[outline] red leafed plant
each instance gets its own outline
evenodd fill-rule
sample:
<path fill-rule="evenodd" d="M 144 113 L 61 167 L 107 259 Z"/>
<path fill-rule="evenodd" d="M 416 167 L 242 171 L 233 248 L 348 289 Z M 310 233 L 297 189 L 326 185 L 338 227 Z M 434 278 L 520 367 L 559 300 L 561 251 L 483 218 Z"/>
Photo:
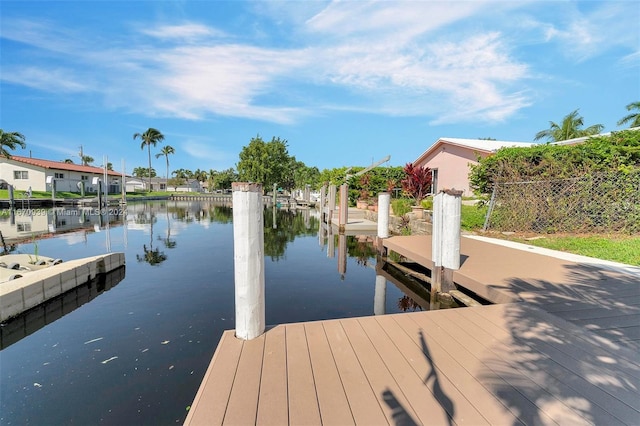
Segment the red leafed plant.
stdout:
<path fill-rule="evenodd" d="M 403 191 L 415 200 L 416 205 L 420 205 L 422 200 L 428 195 L 431 189 L 432 179 L 431 170 L 427 167 L 416 167 L 411 163 L 407 163 L 404 168 L 405 177 L 401 182 Z"/>

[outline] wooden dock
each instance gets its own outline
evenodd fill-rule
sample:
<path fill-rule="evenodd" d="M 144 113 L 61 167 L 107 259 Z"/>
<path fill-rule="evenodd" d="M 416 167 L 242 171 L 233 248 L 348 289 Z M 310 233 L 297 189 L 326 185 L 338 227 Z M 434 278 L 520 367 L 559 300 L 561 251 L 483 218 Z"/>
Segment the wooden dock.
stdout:
<path fill-rule="evenodd" d="M 193 425 L 299 424 L 362 425 L 391 424 L 502 425 L 571 424 L 640 425 L 640 276 L 463 238 L 461 251 L 464 261 L 456 277 L 502 303 L 488 306 L 278 325 L 253 341 L 239 341 L 230 330 L 223 335 L 184 424 Z M 418 257 L 428 267 L 427 236 L 389 238 L 384 246 Z"/>

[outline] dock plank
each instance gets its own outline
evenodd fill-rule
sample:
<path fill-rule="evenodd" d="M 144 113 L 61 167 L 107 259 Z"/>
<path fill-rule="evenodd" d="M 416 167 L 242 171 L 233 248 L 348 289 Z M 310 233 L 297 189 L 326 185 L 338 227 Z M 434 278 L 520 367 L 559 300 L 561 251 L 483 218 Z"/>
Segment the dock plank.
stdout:
<path fill-rule="evenodd" d="M 223 424 L 230 425 L 255 424 L 256 420 L 258 405 L 258 398 L 260 391 L 260 380 L 262 373 L 263 358 L 264 350 L 265 336 L 264 334 L 254 339 L 250 340 L 244 342 L 228 404 Z M 253 403 L 247 403 L 247 401 L 253 401 Z"/>
<path fill-rule="evenodd" d="M 434 425 L 450 425 L 454 415 L 451 401 L 441 398 L 437 395 L 425 384 L 426 374 L 416 372 L 402 353 L 405 348 L 396 346 L 378 322 L 379 318 L 374 321 L 361 321 L 360 323 L 371 341 L 375 345 L 380 356 L 398 384 L 418 415 L 421 422 L 427 421 Z M 392 333 L 404 333 L 396 324 L 389 324 L 390 328 L 396 326 Z M 422 354 L 418 358 L 424 358 Z"/>
<path fill-rule="evenodd" d="M 463 347 L 461 351 L 457 346 L 452 349 L 445 344 L 453 336 L 447 336 L 443 341 L 430 337 L 428 332 L 417 320 L 417 315 L 404 315 L 391 318 L 406 332 L 405 336 L 399 334 L 392 336 L 394 340 L 406 339 L 406 336 L 420 336 L 424 343 L 420 342 L 420 347 L 416 344 L 403 350 L 404 354 L 414 363 L 419 363 L 424 359 L 428 365 L 422 367 L 424 376 L 440 374 L 447 377 L 480 413 L 484 419 L 493 425 L 514 425 L 521 424 L 516 415 L 510 411 L 500 400 L 498 396 L 494 394 L 486 387 L 470 371 L 475 372 L 474 366 L 477 362 Z M 436 359 L 443 360 L 448 358 L 450 362 L 436 363 Z M 434 365 L 438 365 L 438 369 L 434 371 Z M 454 403 L 458 405 L 458 400 L 454 398 Z"/>
<path fill-rule="evenodd" d="M 324 325 L 325 330 L 348 400 L 350 405 L 353 417 L 357 424 L 368 425 L 390 424 L 375 394 L 343 328 L 339 321 L 326 321 Z"/>
<path fill-rule="evenodd" d="M 479 321 L 478 317 L 490 320 L 484 323 L 484 331 L 493 336 L 502 336 L 510 340 L 496 347 L 503 351 L 516 351 L 525 352 L 528 345 L 531 349 L 526 353 L 537 358 L 536 362 L 521 362 L 513 366 L 523 370 L 527 370 L 534 374 L 543 374 L 546 386 L 550 387 L 554 384 L 553 377 L 561 379 L 563 384 L 569 386 L 572 390 L 558 396 L 570 395 L 574 398 L 582 398 L 604 409 L 612 416 L 627 424 L 636 424 L 640 419 L 640 401 L 636 395 L 628 391 L 640 389 L 640 382 L 635 378 L 622 372 L 617 366 L 613 366 L 607 362 L 599 362 L 592 357 L 591 353 L 575 349 L 571 342 L 571 337 L 567 335 L 567 340 L 556 339 L 554 331 L 534 309 L 521 306 L 511 307 L 515 309 L 526 309 L 526 315 L 540 325 L 541 334 L 533 336 L 534 331 L 524 329 L 522 337 L 519 332 L 510 332 L 499 326 L 500 322 L 504 328 L 507 319 L 513 321 L 513 316 L 499 312 L 504 307 L 495 305 L 498 309 L 469 312 L 470 322 Z M 566 403 L 576 402 L 567 397 Z M 592 414 L 599 414 L 599 410 L 592 410 Z M 540 358 L 537 354 L 541 354 L 545 358 Z"/>
<path fill-rule="evenodd" d="M 270 425 L 277 426 L 289 423 L 288 405 L 287 370 L 286 327 L 282 324 L 269 330 L 265 337 L 264 355 L 262 363 L 263 365 L 260 386 L 256 424 L 261 425 Z"/>
<path fill-rule="evenodd" d="M 237 369 L 243 345 L 242 341 L 235 338 L 234 331 L 230 330 L 224 332 L 205 375 L 203 383 L 199 389 L 185 421 L 185 425 L 201 425 L 206 426 L 214 424 L 219 426 L 223 422 Z"/>
<path fill-rule="evenodd" d="M 410 424 L 419 418 L 414 409 L 391 373 L 387 368 L 379 354 L 377 349 L 365 332 L 358 319 L 341 321 L 350 342 L 376 396 L 388 419 L 393 423 L 401 423 Z"/>
<path fill-rule="evenodd" d="M 340 377 L 322 323 L 318 322 L 305 323 L 305 330 L 307 337 L 311 362 L 313 369 L 319 408 L 322 422 L 326 424 L 341 424 L 345 425 L 354 424 L 354 421 Z"/>
<path fill-rule="evenodd" d="M 290 424 L 320 424 L 321 420 L 312 368 L 310 359 L 305 331 L 303 324 L 291 324 L 286 327 L 287 351 L 289 414 L 289 420 Z"/>

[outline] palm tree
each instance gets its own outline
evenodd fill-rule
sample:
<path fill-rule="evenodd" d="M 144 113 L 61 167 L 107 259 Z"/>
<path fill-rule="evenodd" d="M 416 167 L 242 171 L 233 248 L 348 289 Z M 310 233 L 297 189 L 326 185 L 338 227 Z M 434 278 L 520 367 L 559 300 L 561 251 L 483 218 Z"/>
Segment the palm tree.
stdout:
<path fill-rule="evenodd" d="M 156 146 L 158 142 L 164 141 L 164 136 L 159 130 L 152 128 L 148 128 L 143 134 L 137 133 L 136 132 L 133 136 L 134 141 L 138 137 L 142 140 L 141 147 L 142 150 L 146 145 L 148 150 L 149 170 L 149 191 L 151 188 L 151 156 L 150 149 L 151 145 Z"/>
<path fill-rule="evenodd" d="M 560 125 L 550 120 L 550 128 L 539 132 L 535 136 L 534 140 L 537 140 L 546 138 L 549 142 L 556 141 L 561 141 L 581 137 L 593 135 L 600 133 L 604 127 L 602 124 L 596 124 L 583 129 L 581 128 L 584 123 L 583 117 L 578 114 L 578 110 L 577 109 L 564 117 Z"/>
<path fill-rule="evenodd" d="M 166 169 L 167 173 L 166 174 L 166 178 L 169 179 L 169 164 L 168 155 L 171 155 L 175 153 L 175 152 L 174 148 L 168 145 L 164 147 L 163 147 L 160 153 L 156 154 L 156 158 L 158 158 L 164 155 L 166 159 Z"/>
<path fill-rule="evenodd" d="M 24 141 L 26 136 L 18 132 L 5 132 L 0 128 L 0 155 L 1 155 L 7 158 L 11 157 L 7 149 L 14 150 L 19 146 L 24 149 L 26 145 Z"/>
<path fill-rule="evenodd" d="M 94 162 L 95 161 L 93 157 L 86 155 L 82 155 L 81 159 L 82 165 L 87 166 Z"/>
<path fill-rule="evenodd" d="M 636 110 L 636 111 L 624 117 L 616 123 L 620 126 L 630 122 L 630 128 L 636 127 L 640 127 L 640 102 L 632 102 L 625 107 L 629 111 Z"/>

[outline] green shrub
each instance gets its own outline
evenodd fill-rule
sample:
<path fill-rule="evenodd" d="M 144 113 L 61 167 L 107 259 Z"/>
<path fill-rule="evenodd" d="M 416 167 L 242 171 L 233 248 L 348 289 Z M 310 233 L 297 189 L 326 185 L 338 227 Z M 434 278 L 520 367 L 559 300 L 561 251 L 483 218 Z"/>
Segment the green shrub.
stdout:
<path fill-rule="evenodd" d="M 412 202 L 407 199 L 401 198 L 399 199 L 394 199 L 392 202 L 392 206 L 393 212 L 395 216 L 403 216 L 411 212 L 412 208 Z"/>

